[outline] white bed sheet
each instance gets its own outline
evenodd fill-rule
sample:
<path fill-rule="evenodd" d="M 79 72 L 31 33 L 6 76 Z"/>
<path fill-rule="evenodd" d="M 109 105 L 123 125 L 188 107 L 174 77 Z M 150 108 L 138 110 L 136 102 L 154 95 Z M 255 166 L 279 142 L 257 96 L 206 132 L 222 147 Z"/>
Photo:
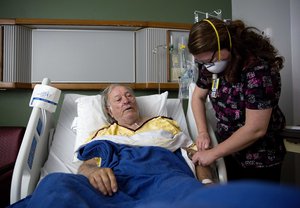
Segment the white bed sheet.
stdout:
<path fill-rule="evenodd" d="M 72 94 L 65 94 L 64 99 L 61 110 L 58 120 L 55 132 L 49 152 L 48 158 L 41 170 L 41 179 L 45 176 L 50 173 L 55 172 L 76 173 L 79 166 L 82 162 L 73 162 L 73 156 L 75 140 L 76 136 L 75 132 L 71 129 L 72 123 L 74 119 L 77 115 L 77 105 L 75 101 L 78 98 L 86 95 Z M 188 129 L 182 105 L 179 99 L 168 99 L 167 101 L 168 117 L 171 117 L 178 122 L 181 128 L 189 138 L 190 138 Z"/>

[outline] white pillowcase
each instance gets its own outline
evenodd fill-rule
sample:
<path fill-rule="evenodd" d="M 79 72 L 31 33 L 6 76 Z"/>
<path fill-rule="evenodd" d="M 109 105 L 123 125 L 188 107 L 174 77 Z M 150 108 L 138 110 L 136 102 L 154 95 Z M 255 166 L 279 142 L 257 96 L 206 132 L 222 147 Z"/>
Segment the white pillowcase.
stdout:
<path fill-rule="evenodd" d="M 78 117 L 73 120 L 72 128 L 76 129 L 76 139 L 74 149 L 74 154 L 78 148 L 85 142 L 88 137 L 103 126 L 108 124 L 102 109 L 101 104 L 101 95 L 96 95 L 92 96 L 84 96 L 76 99 L 77 107 L 77 111 Z M 167 116 L 167 109 L 166 104 L 168 96 L 168 92 L 163 92 L 165 93 L 144 96 L 140 96 L 136 97 L 136 99 L 140 112 L 141 117 Z"/>

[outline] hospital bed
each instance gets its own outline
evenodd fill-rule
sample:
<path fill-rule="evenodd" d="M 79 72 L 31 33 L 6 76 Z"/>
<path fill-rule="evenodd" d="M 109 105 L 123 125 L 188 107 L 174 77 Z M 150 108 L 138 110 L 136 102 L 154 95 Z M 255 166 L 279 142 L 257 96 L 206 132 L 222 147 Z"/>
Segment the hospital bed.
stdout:
<path fill-rule="evenodd" d="M 80 163 L 74 159 L 74 146 L 77 141 L 78 132 L 79 106 L 78 100 L 82 100 L 91 98 L 93 99 L 98 95 L 92 96 L 88 96 L 77 94 L 65 94 L 62 104 L 60 114 L 56 123 L 54 121 L 53 114 L 39 107 L 33 107 L 16 163 L 15 164 L 11 188 L 11 204 L 29 195 L 33 192 L 41 178 L 45 177 L 47 174 L 57 172 L 76 173 Z M 159 112 L 176 120 L 179 124 L 181 128 L 187 135 L 191 135 L 194 139 L 197 133 L 190 106 L 190 102 L 188 107 L 186 117 L 183 109 L 181 100 L 176 98 L 168 98 L 164 101 L 162 97 L 164 93 L 159 95 L 140 96 L 145 105 L 152 104 L 151 112 L 154 104 L 158 109 L 158 111 L 162 111 L 166 105 L 166 112 Z M 217 175 L 217 180 L 221 183 L 226 183 L 227 179 L 225 164 L 222 158 L 216 162 L 215 168 Z M 214 145 L 217 143 L 212 126 L 209 126 L 210 135 L 213 140 Z M 50 79 L 44 79 L 41 85 L 50 85 Z M 190 88 L 190 94 L 193 90 L 193 84 Z M 208 118 L 211 118 L 210 113 L 208 111 Z M 142 107 L 141 111 L 148 111 Z M 98 105 L 96 102 L 91 105 Z M 153 100 L 158 102 L 153 104 Z M 80 113 L 86 113 L 84 110 Z"/>

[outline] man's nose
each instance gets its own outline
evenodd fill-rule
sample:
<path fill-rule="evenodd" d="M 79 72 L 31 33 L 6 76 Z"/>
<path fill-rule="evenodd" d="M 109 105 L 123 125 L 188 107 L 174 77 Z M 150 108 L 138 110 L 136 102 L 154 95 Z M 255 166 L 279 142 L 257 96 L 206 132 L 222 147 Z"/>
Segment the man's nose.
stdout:
<path fill-rule="evenodd" d="M 125 97 L 124 96 L 122 100 L 124 104 L 130 103 L 129 102 L 129 98 Z"/>

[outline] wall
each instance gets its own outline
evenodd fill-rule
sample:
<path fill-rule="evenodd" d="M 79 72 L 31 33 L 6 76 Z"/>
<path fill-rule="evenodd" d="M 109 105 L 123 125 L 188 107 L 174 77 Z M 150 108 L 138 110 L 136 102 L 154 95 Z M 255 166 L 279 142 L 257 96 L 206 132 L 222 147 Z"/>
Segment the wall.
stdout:
<path fill-rule="evenodd" d="M 272 42 L 279 52 L 285 59 L 284 67 L 281 72 L 282 78 L 282 90 L 280 102 L 280 106 L 286 117 L 288 125 L 296 125 L 296 116 L 299 124 L 299 118 L 296 114 L 296 106 L 300 105 L 299 99 L 297 103 L 293 102 L 293 97 L 295 97 L 297 89 L 296 84 L 293 80 L 300 80 L 299 74 L 295 74 L 299 68 L 294 68 L 292 64 L 292 54 L 291 45 L 294 45 L 299 50 L 299 44 L 297 45 L 291 42 L 291 28 L 297 28 L 299 29 L 298 24 L 295 23 L 293 27 L 291 27 L 290 13 L 290 1 L 274 0 L 254 0 L 250 1 L 246 0 L 232 0 L 232 19 L 242 19 L 248 24 L 268 33 L 270 36 Z M 299 5 L 299 0 L 297 4 Z M 299 10 L 295 10 L 295 12 Z M 299 51 L 298 56 L 299 58 Z"/>
<path fill-rule="evenodd" d="M 209 1 L 201 0 L 189 0 L 185 1 L 179 0 L 150 0 L 111 0 L 107 1 L 103 0 L 45 0 L 41 1 L 33 0 L 5 0 L 0 0 L 0 18 L 35 18 L 58 19 L 77 19 L 100 20 L 118 20 L 141 21 L 175 22 L 182 23 L 192 23 L 194 20 L 193 12 L 197 10 L 205 12 L 210 12 L 220 8 L 224 18 L 231 18 L 231 0 L 213 0 Z M 30 90 L 12 90 L 4 91 L 0 90 L 0 126 L 10 126 L 17 125 L 26 126 L 31 110 L 28 106 L 31 94 Z M 89 94 L 98 92 L 90 92 L 86 91 L 80 93 Z M 173 92 L 173 96 L 177 96 L 177 92 Z M 140 93 L 150 93 L 145 91 Z"/>
<path fill-rule="evenodd" d="M 29 107 L 29 102 L 31 95 L 31 91 L 27 90 L 18 90 L 8 91 L 0 90 L 0 126 L 26 126 L 28 121 L 29 117 L 31 111 Z"/>
<path fill-rule="evenodd" d="M 180 0 L 118 0 L 56 0 L 45 0 L 41 1 L 33 0 L 1 0 L 0 5 L 0 18 L 36 18 L 73 19 L 118 20 L 128 20 L 170 22 L 184 22 L 189 23 L 193 22 L 193 11 L 198 10 L 208 12 L 218 9 L 222 9 L 224 18 L 231 18 L 231 0 L 213 0 L 209 1 L 203 0 L 188 0 L 184 1 Z"/>
<path fill-rule="evenodd" d="M 300 125 L 300 117 L 298 107 L 300 104 L 299 92 L 300 87 L 299 85 L 300 73 L 299 69 L 300 65 L 298 60 L 300 55 L 299 32 L 299 24 L 298 22 L 299 18 L 300 0 L 290 0 L 286 1 L 278 0 L 254 0 L 250 1 L 246 0 L 232 0 L 232 18 L 240 18 L 245 20 L 250 24 L 254 25 L 262 30 L 269 28 L 272 41 L 279 51 L 285 58 L 285 66 L 281 73 L 282 77 L 282 91 L 280 105 L 286 116 L 289 125 Z M 282 169 L 281 182 L 284 183 L 296 185 L 300 186 L 300 170 L 299 165 L 300 157 L 300 153 L 287 152 Z"/>

